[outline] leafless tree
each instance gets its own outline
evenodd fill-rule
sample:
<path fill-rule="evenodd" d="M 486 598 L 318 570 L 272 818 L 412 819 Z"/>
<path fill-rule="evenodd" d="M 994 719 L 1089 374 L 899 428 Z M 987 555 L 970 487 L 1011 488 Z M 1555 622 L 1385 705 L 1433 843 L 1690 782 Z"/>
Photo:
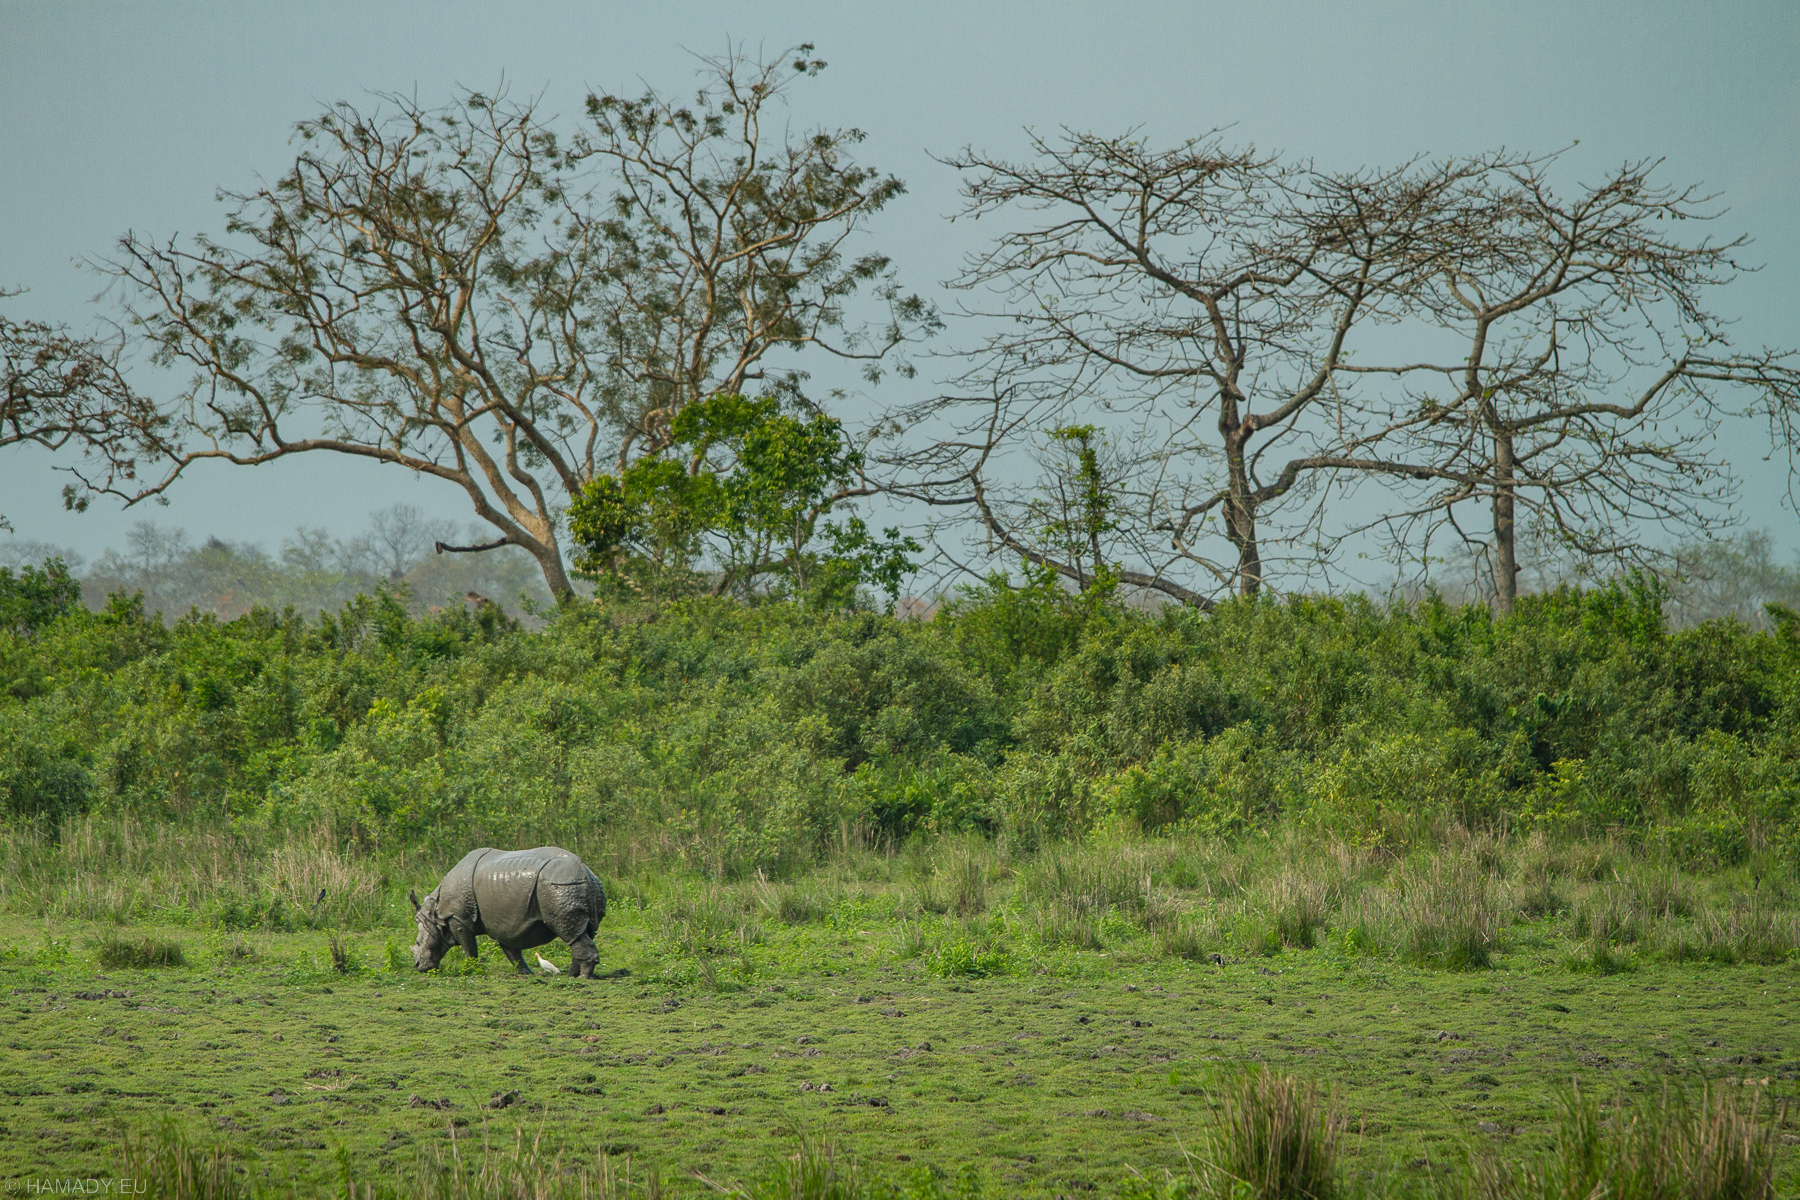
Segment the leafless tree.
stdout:
<path fill-rule="evenodd" d="M 371 534 L 366 540 L 369 555 L 377 565 L 379 573 L 391 582 L 397 582 L 433 551 L 434 546 L 443 544 L 456 537 L 458 532 L 453 522 L 428 519 L 416 505 L 396 504 L 371 514 Z"/>
<path fill-rule="evenodd" d="M 998 330 L 971 354 L 957 392 L 910 411 L 906 418 L 937 430 L 929 447 L 892 463 L 917 481 L 906 491 L 933 504 L 972 507 L 994 543 L 1076 579 L 1082 572 L 1032 529 L 1037 490 L 1006 485 L 1005 457 L 1022 443 L 1096 420 L 1109 422 L 1113 464 L 1109 534 L 1112 553 L 1137 563 L 1118 572 L 1122 581 L 1203 606 L 1222 591 L 1253 595 L 1264 586 L 1271 539 L 1297 553 L 1315 553 L 1321 536 L 1318 475 L 1342 470 L 1349 375 L 1358 345 L 1383 346 L 1367 329 L 1399 320 L 1428 270 L 1459 181 L 1485 163 L 1408 164 L 1389 170 L 1331 174 L 1223 143 L 1215 133 L 1168 150 L 1150 150 L 1135 133 L 1111 138 L 1071 133 L 1056 141 L 1033 137 L 1034 159 L 1017 164 L 967 152 L 947 160 L 966 175 L 966 217 L 1014 221 L 956 282 L 998 297 L 998 306 L 970 305 L 969 315 L 999 321 Z"/>
<path fill-rule="evenodd" d="M 121 339 L 78 336 L 62 326 L 31 321 L 15 322 L 0 315 L 0 448 L 31 443 L 50 450 L 79 449 L 87 465 L 83 478 L 98 481 L 103 488 L 130 487 L 144 463 L 160 460 L 170 453 L 168 422 L 152 403 L 132 390 L 120 370 Z M 91 494 L 87 487 L 72 485 L 63 491 L 70 508 L 85 509 Z M 10 528 L 0 516 L 0 529 Z M 0 299 L 17 293 L 0 292 Z"/>
<path fill-rule="evenodd" d="M 341 103 L 298 127 L 303 150 L 276 183 L 229 197 L 228 238 L 183 244 L 126 236 L 109 268 L 125 285 L 129 315 L 164 364 L 191 368 L 193 381 L 164 413 L 183 446 L 169 474 L 141 491 L 88 481 L 136 500 L 168 486 L 189 464 L 212 459 L 251 466 L 294 454 L 332 451 L 399 466 L 457 485 L 499 540 L 530 551 L 554 595 L 571 592 L 559 527 L 563 508 L 602 467 L 661 447 L 673 414 L 698 397 L 752 387 L 799 399 L 804 375 L 767 356 L 817 346 L 873 367 L 931 319 L 925 305 L 897 293 L 885 258 L 844 256 L 869 217 L 901 191 L 899 181 L 850 161 L 858 130 L 821 130 L 801 135 L 768 125 L 789 82 L 824 67 L 803 45 L 789 61 L 753 62 L 736 53 L 704 65 L 706 88 L 690 106 L 659 97 L 590 96 L 588 128 L 565 140 L 529 105 L 474 93 L 440 109 L 390 95 L 371 113 Z M 888 310 L 871 328 L 846 313 L 858 290 L 875 292 Z"/>
<path fill-rule="evenodd" d="M 1630 164 L 1563 200 L 1548 181 L 1557 157 L 1499 153 L 1336 175 L 1223 145 L 1216 134 L 1160 152 L 1138 139 L 1069 134 L 1056 143 L 1034 138 L 1035 159 L 1020 165 L 966 152 L 949 161 L 966 173 L 967 216 L 1013 221 L 958 282 L 999 296 L 1001 304 L 971 312 L 1004 322 L 971 356 L 960 390 L 908 414 L 942 423 L 929 448 L 895 460 L 918 480 L 912 493 L 935 504 L 972 507 L 993 543 L 1078 579 L 1083 571 L 1044 534 L 1067 524 L 1041 515 L 1050 489 L 1007 480 L 1007 453 L 1097 419 L 1114 425 L 1105 527 L 1113 555 L 1139 564 L 1121 578 L 1195 604 L 1228 587 L 1246 596 L 1263 586 L 1271 542 L 1319 562 L 1355 535 L 1380 530 L 1398 558 L 1428 561 L 1432 536 L 1452 527 L 1487 556 L 1501 610 L 1517 595 L 1519 508 L 1527 508 L 1541 536 L 1585 558 L 1643 559 L 1654 537 L 1703 535 L 1726 521 L 1732 476 L 1710 447 L 1719 423 L 1753 413 L 1769 421 L 1771 441 L 1792 455 L 1800 406 L 1795 355 L 1774 350 L 1736 354 L 1708 299 L 1735 274 L 1738 242 L 1686 238 L 1708 201 L 1694 190 L 1656 186 L 1650 163 Z M 1373 481 L 1387 486 L 1371 520 L 1346 519 L 1328 500 Z M 1231 557 L 1207 551 L 1207 536 L 1223 536 Z M 1489 510 L 1482 530 L 1464 512 L 1473 503 Z"/>
<path fill-rule="evenodd" d="M 1734 256 L 1746 243 L 1686 236 L 1715 215 L 1696 188 L 1659 186 L 1652 178 L 1656 163 L 1631 163 L 1565 198 L 1551 184 L 1552 157 L 1493 160 L 1461 179 L 1428 257 L 1431 272 L 1408 296 L 1407 317 L 1422 325 L 1420 359 L 1403 365 L 1344 364 L 1347 374 L 1385 374 L 1403 386 L 1359 391 L 1358 432 L 1335 457 L 1345 470 L 1383 475 L 1397 485 L 1400 498 L 1375 521 L 1400 559 L 1428 562 L 1432 538 L 1447 529 L 1484 558 L 1498 610 L 1509 611 L 1518 592 L 1520 525 L 1527 518 L 1540 538 L 1577 559 L 1638 563 L 1658 558 L 1657 542 L 1710 537 L 1731 523 L 1732 476 L 1712 437 L 1726 421 L 1753 415 L 1767 421 L 1772 447 L 1792 457 L 1800 405 L 1800 355 L 1773 350 L 1737 353 L 1710 300 L 1741 268 Z"/>

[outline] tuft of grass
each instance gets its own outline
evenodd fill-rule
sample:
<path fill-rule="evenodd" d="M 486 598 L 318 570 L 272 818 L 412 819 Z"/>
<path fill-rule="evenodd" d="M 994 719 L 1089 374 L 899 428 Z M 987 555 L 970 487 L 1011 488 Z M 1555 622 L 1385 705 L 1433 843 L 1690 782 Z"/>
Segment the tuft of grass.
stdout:
<path fill-rule="evenodd" d="M 683 954 L 705 956 L 736 952 L 763 940 L 761 923 L 748 915 L 748 910 L 756 906 L 757 900 L 707 879 L 685 889 L 678 889 L 663 905 L 668 918 L 666 936 L 674 948 Z"/>
<path fill-rule="evenodd" d="M 732 1200 L 882 1200 L 892 1194 L 892 1189 L 863 1171 L 853 1159 L 844 1158 L 828 1139 L 808 1137 L 796 1128 L 792 1134 L 795 1144 L 791 1152 L 775 1160 L 758 1176 L 731 1186 L 722 1185 L 700 1176 L 700 1180 Z"/>
<path fill-rule="evenodd" d="M 1299 949 L 1312 949 L 1317 945 L 1319 932 L 1328 924 L 1332 898 L 1327 885 L 1318 880 L 1306 878 L 1290 869 L 1276 881 L 1273 891 L 1273 934 L 1283 946 Z"/>
<path fill-rule="evenodd" d="M 1554 1149 L 1546 1155 L 1517 1164 L 1490 1157 L 1473 1162 L 1472 1191 L 1481 1200 L 1578 1200 L 1602 1196 L 1612 1200 L 1773 1200 L 1776 1121 L 1761 1112 L 1759 1096 L 1746 1103 L 1734 1095 L 1708 1087 L 1695 1103 L 1681 1089 L 1666 1090 L 1656 1102 L 1633 1106 L 1619 1096 L 1608 1114 L 1576 1085 L 1562 1096 Z"/>
<path fill-rule="evenodd" d="M 186 960 L 181 943 L 145 937 L 140 939 L 109 938 L 100 943 L 97 953 L 98 964 L 107 969 L 141 969 L 185 966 Z"/>
<path fill-rule="evenodd" d="M 960 938 L 945 941 L 929 958 L 930 968 L 934 974 L 947 978 L 972 978 L 1005 975 L 1011 968 L 1010 956 L 1005 947 L 986 939 L 975 941 Z"/>
<path fill-rule="evenodd" d="M 1800 918 L 1792 911 L 1778 911 L 1766 897 L 1754 895 L 1736 897 L 1728 907 L 1716 907 L 1703 914 L 1698 923 L 1704 957 L 1720 963 L 1750 963 L 1770 965 L 1782 962 L 1800 948 Z"/>
<path fill-rule="evenodd" d="M 1601 942 L 1631 945 L 1642 941 L 1647 934 L 1647 923 L 1633 893 L 1616 885 L 1606 884 L 1589 890 L 1577 900 L 1570 915 L 1570 928 L 1576 938 Z"/>
<path fill-rule="evenodd" d="M 1259 1068 L 1230 1078 L 1215 1095 L 1221 1106 L 1212 1136 L 1208 1163 L 1217 1195 L 1234 1197 L 1245 1195 L 1265 1200 L 1329 1200 L 1338 1194 L 1339 1136 L 1330 1098 L 1296 1076 Z"/>
<path fill-rule="evenodd" d="M 1534 920 L 1555 916 L 1568 908 L 1568 900 L 1551 879 L 1537 877 L 1514 890 L 1514 903 L 1521 917 Z"/>
<path fill-rule="evenodd" d="M 1210 911 L 1183 914 L 1158 926 L 1156 936 L 1158 949 L 1164 955 L 1192 961 L 1205 959 L 1219 952 L 1223 948 L 1224 939 L 1216 913 Z"/>
<path fill-rule="evenodd" d="M 244 1169 L 234 1162 L 227 1148 L 216 1144 L 203 1147 L 193 1142 L 176 1126 L 166 1125 L 126 1136 L 122 1151 L 119 1175 L 132 1179 L 135 1187 L 142 1187 L 146 1194 L 164 1200 L 248 1200 L 254 1193 Z"/>
<path fill-rule="evenodd" d="M 1583 941 L 1572 944 L 1563 964 L 1570 970 L 1605 976 L 1635 971 L 1637 964 L 1635 958 L 1621 951 L 1603 936 L 1595 936 Z"/>
<path fill-rule="evenodd" d="M 1076 950 L 1099 950 L 1105 948 L 1106 942 L 1102 935 L 1102 920 L 1094 915 L 1076 915 L 1054 909 L 1036 914 L 1031 920 L 1034 938 L 1046 948 L 1066 948 Z"/>
<path fill-rule="evenodd" d="M 1468 857 L 1445 855 L 1431 859 L 1422 870 L 1403 872 L 1401 882 L 1403 891 L 1395 912 L 1401 924 L 1400 940 L 1406 957 L 1419 964 L 1456 970 L 1487 969 L 1493 965 L 1493 956 L 1500 948 L 1503 919 L 1490 877 L 1480 871 Z"/>
<path fill-rule="evenodd" d="M 482 1139 L 478 1146 L 427 1147 L 404 1177 L 388 1179 L 359 1178 L 347 1158 L 341 1158 L 338 1184 L 317 1194 L 368 1200 L 672 1200 L 657 1168 L 635 1168 L 629 1156 L 612 1155 L 604 1143 L 590 1156 L 571 1157 L 545 1150 L 539 1138 L 528 1139 L 520 1129 L 509 1146 Z M 159 1200 L 249 1200 L 258 1194 L 248 1170 L 223 1145 L 200 1146 L 173 1124 L 127 1135 L 123 1148 L 122 1173 L 146 1186 L 142 1192 Z M 859 1190 L 779 1191 L 766 1186 L 717 1190 L 755 1200 L 785 1200 L 789 1197 L 825 1200 L 858 1200 L 873 1194 L 851 1171 Z M 827 1180 L 836 1162 L 828 1145 L 823 1151 Z M 806 1185 L 821 1177 L 809 1162 L 809 1172 L 796 1177 Z"/>

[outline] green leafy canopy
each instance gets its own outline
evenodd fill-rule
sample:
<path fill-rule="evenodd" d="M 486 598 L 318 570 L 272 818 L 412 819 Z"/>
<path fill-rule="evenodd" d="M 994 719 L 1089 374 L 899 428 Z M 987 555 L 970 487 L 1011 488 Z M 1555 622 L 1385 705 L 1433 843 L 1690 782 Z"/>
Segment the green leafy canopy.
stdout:
<path fill-rule="evenodd" d="M 833 509 L 865 491 L 857 486 L 864 460 L 836 419 L 819 412 L 784 412 L 778 398 L 720 394 L 685 407 L 673 420 L 665 452 L 638 460 L 616 476 L 601 473 L 588 482 L 568 510 L 569 529 L 581 552 L 576 567 L 590 578 L 619 580 L 639 589 L 668 589 L 681 579 L 694 586 L 709 560 L 716 572 L 709 589 L 716 594 L 777 591 L 832 608 L 852 606 L 860 586 L 877 586 L 896 599 L 902 579 L 915 568 L 906 556 L 920 551 L 919 543 L 888 528 L 877 538 L 860 517 L 825 521 Z"/>

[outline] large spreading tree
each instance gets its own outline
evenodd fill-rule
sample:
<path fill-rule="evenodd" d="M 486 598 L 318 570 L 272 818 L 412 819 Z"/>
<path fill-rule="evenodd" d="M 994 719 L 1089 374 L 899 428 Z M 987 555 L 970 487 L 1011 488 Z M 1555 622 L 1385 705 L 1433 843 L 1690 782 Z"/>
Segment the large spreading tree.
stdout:
<path fill-rule="evenodd" d="M 791 131 L 778 120 L 784 88 L 824 67 L 805 45 L 771 63 L 734 55 L 705 64 L 703 90 L 688 104 L 658 94 L 589 96 L 585 125 L 564 137 L 530 105 L 476 93 L 437 109 L 392 95 L 368 113 L 343 103 L 298 126 L 301 152 L 275 183 L 231 196 L 225 236 L 183 244 L 128 235 L 108 267 L 126 286 L 130 322 L 165 366 L 189 368 L 190 384 L 160 413 L 179 448 L 166 475 L 135 491 L 104 477 L 86 480 L 96 490 L 142 499 L 200 461 L 253 465 L 313 452 L 351 454 L 452 483 L 499 537 L 532 553 L 553 593 L 571 592 L 562 513 L 592 479 L 675 449 L 678 414 L 711 396 L 756 393 L 803 412 L 813 409 L 794 352 L 812 350 L 859 362 L 870 379 L 935 318 L 920 300 L 900 294 L 887 258 L 858 250 L 868 220 L 903 190 L 900 181 L 853 160 L 858 130 Z"/>

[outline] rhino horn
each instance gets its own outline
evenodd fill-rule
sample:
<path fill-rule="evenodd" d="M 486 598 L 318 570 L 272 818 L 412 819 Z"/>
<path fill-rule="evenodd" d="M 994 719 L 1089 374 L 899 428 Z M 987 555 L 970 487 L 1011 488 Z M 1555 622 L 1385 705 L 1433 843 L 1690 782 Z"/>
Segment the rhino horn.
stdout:
<path fill-rule="evenodd" d="M 409 889 L 408 898 L 415 912 L 419 910 L 421 906 L 420 902 L 416 894 L 416 889 Z"/>

